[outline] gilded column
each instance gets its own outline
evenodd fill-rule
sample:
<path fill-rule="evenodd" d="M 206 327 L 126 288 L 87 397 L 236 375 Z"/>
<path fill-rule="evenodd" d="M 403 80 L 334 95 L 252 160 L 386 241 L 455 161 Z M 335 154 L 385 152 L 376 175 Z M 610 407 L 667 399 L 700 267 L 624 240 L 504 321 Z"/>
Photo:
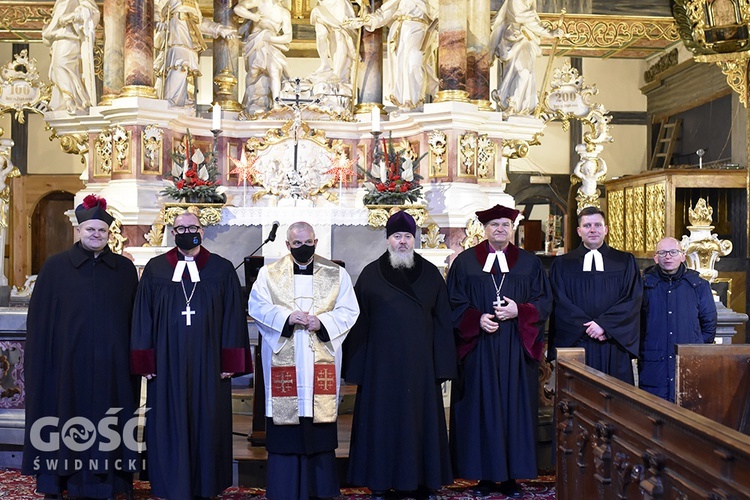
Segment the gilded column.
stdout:
<path fill-rule="evenodd" d="M 468 101 L 469 94 L 466 89 L 467 61 L 467 16 L 468 0 L 439 0 L 439 46 L 438 53 L 439 65 L 438 69 L 439 89 L 435 101 L 439 102 L 446 101 Z"/>
<path fill-rule="evenodd" d="M 157 98 L 154 88 L 153 54 L 154 50 L 154 0 L 126 0 L 125 33 L 124 66 L 124 86 L 120 96 L 134 96 L 152 98 Z"/>
<path fill-rule="evenodd" d="M 369 113 L 373 106 L 383 108 L 382 102 L 383 98 L 383 28 L 370 32 L 362 27 L 361 32 L 361 48 L 360 52 L 362 59 L 357 68 L 356 81 L 360 82 L 358 97 L 358 103 L 355 108 L 356 113 Z M 382 4 L 382 0 L 374 0 L 371 5 L 371 12 L 376 11 Z"/>
<path fill-rule="evenodd" d="M 492 56 L 487 44 L 491 34 L 490 23 L 490 0 L 468 0 L 468 22 L 466 35 L 467 51 L 467 78 L 466 85 L 470 101 L 477 104 L 479 110 L 493 110 L 489 90 L 490 71 Z"/>
<path fill-rule="evenodd" d="M 103 8 L 104 16 L 104 48 L 103 71 L 103 89 L 100 105 L 109 105 L 112 99 L 120 95 L 124 82 L 124 71 L 123 67 L 124 61 L 123 48 L 125 44 L 125 34 L 126 0 L 105 0 Z"/>
<path fill-rule="evenodd" d="M 223 110 L 239 112 L 243 109 L 238 100 L 238 68 L 240 53 L 240 41 L 239 36 L 229 40 L 219 36 L 213 43 L 213 103 L 219 103 Z M 239 26 L 237 17 L 233 15 L 233 0 L 213 0 L 213 18 L 214 22 L 236 30 Z"/>

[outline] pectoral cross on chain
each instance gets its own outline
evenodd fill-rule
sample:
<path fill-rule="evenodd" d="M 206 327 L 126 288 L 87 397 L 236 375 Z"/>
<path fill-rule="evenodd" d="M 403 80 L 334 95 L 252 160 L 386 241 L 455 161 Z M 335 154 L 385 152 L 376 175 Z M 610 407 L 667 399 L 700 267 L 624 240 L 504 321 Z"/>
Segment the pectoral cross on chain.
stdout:
<path fill-rule="evenodd" d="M 196 312 L 192 310 L 189 304 L 187 304 L 185 309 L 181 314 L 186 317 L 186 326 L 191 326 L 191 316 L 196 314 Z"/>

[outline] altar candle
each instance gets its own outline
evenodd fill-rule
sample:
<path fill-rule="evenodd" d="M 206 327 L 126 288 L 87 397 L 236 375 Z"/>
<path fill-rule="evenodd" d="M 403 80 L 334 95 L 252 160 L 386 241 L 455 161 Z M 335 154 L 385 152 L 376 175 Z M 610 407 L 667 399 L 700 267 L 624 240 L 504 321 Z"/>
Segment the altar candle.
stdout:
<path fill-rule="evenodd" d="M 221 106 L 217 103 L 213 104 L 212 117 L 212 130 L 221 130 L 221 112 L 222 114 Z"/>
<path fill-rule="evenodd" d="M 379 107 L 374 106 L 371 111 L 371 132 L 381 132 L 380 111 Z"/>

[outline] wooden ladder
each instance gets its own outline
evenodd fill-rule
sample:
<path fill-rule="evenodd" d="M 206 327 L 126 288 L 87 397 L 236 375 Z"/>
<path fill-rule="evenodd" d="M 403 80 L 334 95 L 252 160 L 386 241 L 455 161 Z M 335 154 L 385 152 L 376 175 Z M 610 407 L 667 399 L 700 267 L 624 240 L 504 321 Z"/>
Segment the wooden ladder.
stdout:
<path fill-rule="evenodd" d="M 659 131 L 657 141 L 654 148 L 653 154 L 650 161 L 649 170 L 657 168 L 668 168 L 674 151 L 674 147 L 680 131 L 682 119 L 678 118 L 671 122 L 667 119 L 662 120 Z"/>

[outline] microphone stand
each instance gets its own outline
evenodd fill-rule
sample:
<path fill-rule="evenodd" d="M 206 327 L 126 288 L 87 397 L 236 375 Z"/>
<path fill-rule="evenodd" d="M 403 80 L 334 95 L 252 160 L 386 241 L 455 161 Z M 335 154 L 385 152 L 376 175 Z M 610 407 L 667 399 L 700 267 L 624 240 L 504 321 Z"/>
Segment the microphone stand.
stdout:
<path fill-rule="evenodd" d="M 275 234 L 273 240 L 271 239 L 271 235 L 269 233 L 269 236 L 249 255 L 244 258 L 242 262 L 235 267 L 236 271 L 240 266 L 244 264 L 244 259 L 246 259 L 255 255 L 263 246 L 269 242 L 275 240 Z"/>

